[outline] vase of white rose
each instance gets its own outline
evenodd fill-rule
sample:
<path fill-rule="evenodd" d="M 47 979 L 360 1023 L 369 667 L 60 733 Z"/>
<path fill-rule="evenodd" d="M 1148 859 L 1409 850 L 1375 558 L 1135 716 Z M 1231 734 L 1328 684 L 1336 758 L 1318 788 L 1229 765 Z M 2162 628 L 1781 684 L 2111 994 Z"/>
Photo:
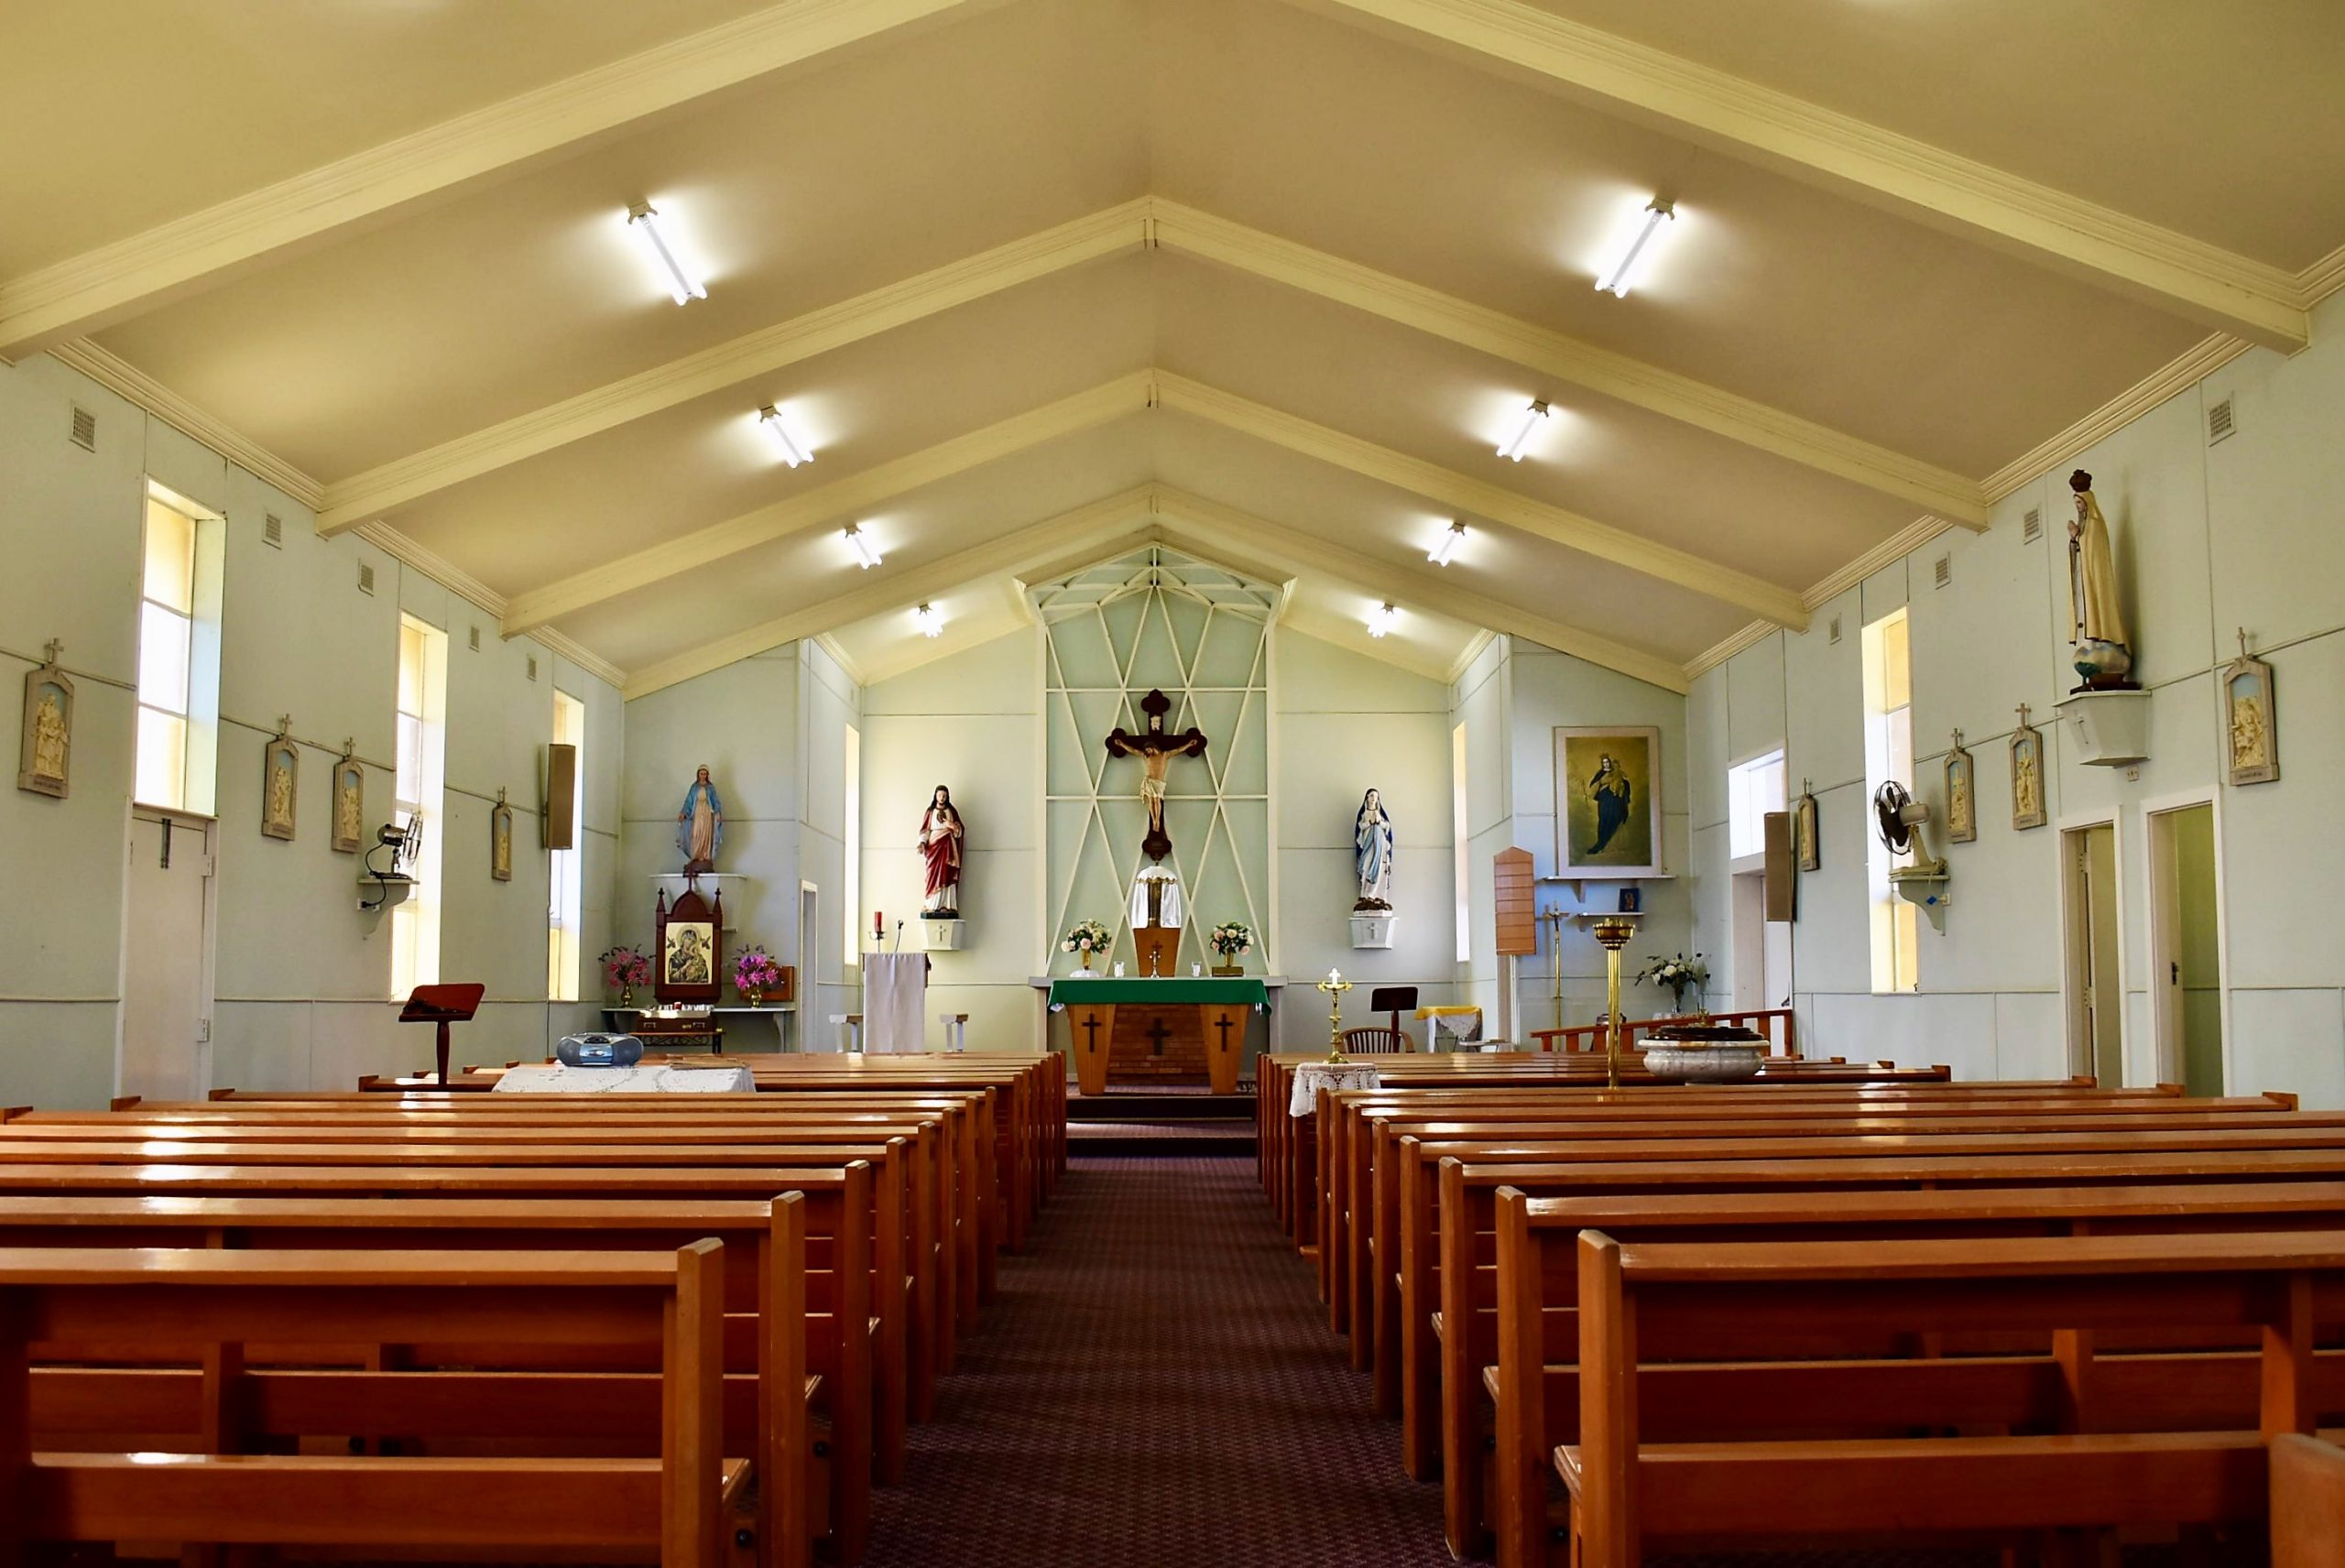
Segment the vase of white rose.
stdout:
<path fill-rule="evenodd" d="M 1107 951 L 1113 938 L 1105 925 L 1092 919 L 1075 922 L 1061 943 L 1062 951 L 1078 955 L 1077 977 L 1096 977 L 1097 972 L 1093 966 L 1094 957 Z"/>

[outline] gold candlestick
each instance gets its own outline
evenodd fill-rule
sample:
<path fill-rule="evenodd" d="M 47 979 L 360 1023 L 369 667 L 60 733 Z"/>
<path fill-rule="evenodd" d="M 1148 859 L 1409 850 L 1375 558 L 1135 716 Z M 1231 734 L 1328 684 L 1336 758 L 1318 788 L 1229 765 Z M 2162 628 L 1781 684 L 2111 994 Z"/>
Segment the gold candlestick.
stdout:
<path fill-rule="evenodd" d="M 1316 988 L 1330 996 L 1330 1046 L 1327 1062 L 1341 1063 L 1348 1060 L 1343 1049 L 1343 1035 L 1341 1015 L 1341 995 L 1353 987 L 1353 984 L 1341 978 L 1339 972 L 1331 969 L 1328 978 L 1316 984 Z"/>
<path fill-rule="evenodd" d="M 1578 918 L 1589 921 L 1592 935 L 1607 952 L 1607 1006 L 1605 1024 L 1608 1088 L 1620 1088 L 1625 1020 L 1620 1012 L 1620 951 L 1636 933 L 1639 911 L 1622 911 L 1618 913 L 1583 914 Z"/>

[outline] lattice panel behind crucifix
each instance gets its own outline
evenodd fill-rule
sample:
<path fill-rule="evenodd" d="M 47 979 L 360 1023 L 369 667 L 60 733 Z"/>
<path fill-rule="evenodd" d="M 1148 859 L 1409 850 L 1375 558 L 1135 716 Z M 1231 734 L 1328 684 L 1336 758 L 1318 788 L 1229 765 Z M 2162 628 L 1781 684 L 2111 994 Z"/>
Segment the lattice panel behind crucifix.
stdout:
<path fill-rule="evenodd" d="M 1176 733 L 1194 725 L 1210 738 L 1203 757 L 1175 759 L 1167 773 L 1164 822 L 1174 848 L 1167 864 L 1181 878 L 1188 908 L 1183 962 L 1207 962 L 1204 932 L 1222 920 L 1242 920 L 1256 932 L 1258 957 L 1275 974 L 1275 866 L 1270 785 L 1270 627 L 1284 601 L 1281 591 L 1158 545 L 1031 591 L 1031 602 L 1046 630 L 1044 750 L 1049 972 L 1068 973 L 1075 964 L 1057 942 L 1078 919 L 1100 919 L 1118 931 L 1113 958 L 1134 962 L 1127 904 L 1147 825 L 1138 760 L 1107 758 L 1102 743 L 1110 730 L 1145 727 L 1139 702 L 1153 687 L 1173 700 L 1165 728 Z"/>

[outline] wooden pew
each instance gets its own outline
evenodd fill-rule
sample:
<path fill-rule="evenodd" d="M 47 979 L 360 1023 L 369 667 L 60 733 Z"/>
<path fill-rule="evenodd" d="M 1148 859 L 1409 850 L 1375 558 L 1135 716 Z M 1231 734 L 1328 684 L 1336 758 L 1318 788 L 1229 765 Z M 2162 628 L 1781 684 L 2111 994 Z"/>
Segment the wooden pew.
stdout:
<path fill-rule="evenodd" d="M 638 1201 L 767 1201 L 787 1191 L 818 1191 L 863 1166 L 872 1219 L 873 1368 L 876 1471 L 883 1484 L 901 1475 L 908 1406 L 900 1305 L 891 1320 L 888 1305 L 908 1300 L 903 1265 L 900 1188 L 888 1189 L 885 1169 L 859 1157 L 827 1167 L 791 1168 L 464 1167 L 425 1161 L 377 1166 L 318 1166 L 178 1163 L 0 1163 L 0 1193 L 47 1196 L 124 1194 L 271 1197 L 395 1197 L 493 1201 L 575 1199 L 614 1203 Z"/>
<path fill-rule="evenodd" d="M 2299 1433 L 2280 1433 L 2271 1441 L 2271 1568 L 2333 1568 L 2345 1540 L 2345 1450 Z"/>
<path fill-rule="evenodd" d="M 1956 1535 L 2007 1539 L 2112 1530 L 2119 1525 L 2215 1528 L 2262 1523 L 2268 1506 L 2267 1440 L 2312 1431 L 2318 1417 L 2316 1334 L 2345 1319 L 2345 1232 L 2158 1236 L 1623 1246 L 1600 1231 L 1579 1236 L 1580 1441 L 1556 1450 L 1556 1466 L 1573 1497 L 1573 1562 L 1586 1568 L 1632 1568 L 1660 1535 L 1708 1541 Z M 1642 1365 L 1707 1359 L 1721 1342 L 1740 1351 L 1778 1339 L 1798 1358 L 1835 1335 L 2037 1332 L 2056 1345 L 2066 1379 L 2088 1391 L 2097 1372 L 2094 1335 L 2167 1332 L 2179 1323 L 2208 1334 L 2243 1333 L 2260 1340 L 2260 1388 L 2252 1425 L 2240 1430 L 2094 1431 L 2089 1391 L 2078 1419 L 2049 1434 L 1644 1443 L 1639 1430 Z M 1915 1427 L 1958 1425 L 1919 1399 L 1908 1403 Z"/>
<path fill-rule="evenodd" d="M 1547 1498 L 1554 1446 L 1576 1437 L 1580 1386 L 1576 1369 L 1577 1236 L 1598 1229 L 1623 1243 L 1898 1239 L 1942 1235 L 1972 1238 L 2081 1235 L 2170 1235 L 2224 1230 L 2333 1229 L 2345 1223 L 2345 1181 L 2054 1188 L 1695 1193 L 1534 1200 L 1510 1187 L 1500 1192 L 1496 1269 L 1497 1305 L 1496 1365 L 1476 1367 L 1470 1380 L 1491 1405 L 1486 1486 L 1481 1422 L 1452 1450 L 1445 1478 L 1447 1526 L 1455 1541 L 1476 1545 L 1485 1496 L 1503 1568 L 1544 1563 L 1561 1518 Z M 1821 1369 L 1811 1364 L 1647 1371 L 1649 1428 L 1667 1432 L 1685 1409 L 1704 1409 L 1710 1431 L 1725 1430 L 1740 1412 L 1754 1423 L 1784 1408 L 1849 1414 L 1871 1399 L 1895 1399 L 1905 1377 L 1932 1371 L 1851 1362 Z M 2041 1357 L 1972 1364 L 1981 1376 L 1971 1416 L 2023 1425 L 2058 1409 L 2063 1391 L 2058 1363 Z M 2203 1400 L 2209 1392 L 2169 1359 L 2149 1369 L 2156 1389 L 2104 1379 L 2098 1389 L 2104 1425 L 2116 1401 Z M 2244 1375 L 2219 1386 L 2233 1395 L 2252 1378 Z"/>
<path fill-rule="evenodd" d="M 1412 1478 L 1432 1479 L 1441 1456 L 1445 1324 L 1437 1221 L 1438 1164 L 1445 1157 L 1524 1167 L 1547 1160 L 1575 1170 L 1610 1170 L 1624 1190 L 1633 1190 L 1640 1168 L 1709 1160 L 1727 1165 L 1871 1163 L 1913 1159 L 1951 1168 L 1948 1181 L 1991 1181 L 1999 1162 L 2037 1157 L 2153 1159 L 2164 1154 L 2285 1155 L 2305 1151 L 2345 1162 L 2345 1125 L 2298 1126 L 2296 1116 L 2263 1116 L 2253 1126 L 2100 1133 L 2041 1130 L 1978 1133 L 1961 1123 L 1907 1123 L 1896 1133 L 1825 1130 L 1801 1137 L 1584 1137 L 1549 1141 L 1436 1141 L 1401 1137 L 1396 1323 L 1379 1337 L 1379 1374 L 1390 1364 L 1388 1343 L 1398 1354 L 1404 1464 Z M 1456 1246 L 1466 1248 L 1480 1228 L 1478 1214 L 1471 1224 L 1460 1223 Z M 1457 1347 L 1461 1367 L 1484 1365 L 1469 1342 Z M 1472 1270 L 1460 1269 L 1458 1290 L 1468 1289 Z M 1476 1319 L 1463 1312 L 1469 1341 Z"/>
<path fill-rule="evenodd" d="M 112 1197 L 0 1198 L 0 1247 L 449 1252 L 509 1254 L 576 1251 L 584 1245 L 631 1251 L 676 1248 L 705 1237 L 724 1243 L 727 1453 L 757 1456 L 759 1562 L 801 1568 L 816 1529 L 808 1480 L 819 1469 L 826 1479 L 822 1512 L 843 1563 L 859 1559 L 868 1534 L 872 1422 L 866 1171 L 858 1171 L 830 1186 L 769 1202 L 595 1203 L 557 1200 L 514 1205 L 453 1200 Z M 589 1358 L 532 1340 L 524 1345 L 399 1346 L 401 1367 L 454 1362 L 467 1372 L 441 1374 L 411 1406 L 378 1410 L 379 1429 L 350 1426 L 353 1437 L 433 1438 L 453 1421 L 455 1435 L 537 1436 L 619 1430 L 638 1416 L 656 1421 L 656 1360 Z M 52 1367 L 36 1371 L 33 1406 L 46 1432 L 192 1431 L 202 1375 Z M 342 1429 L 319 1423 L 350 1391 L 341 1369 L 312 1370 L 301 1354 L 246 1347 L 244 1416 L 248 1441 Z M 817 1379 L 829 1426 L 819 1457 L 808 1414 Z M 525 1389 L 511 1386 L 514 1369 L 532 1372 Z"/>
<path fill-rule="evenodd" d="M 157 1541 L 376 1549 L 629 1549 L 669 1568 L 713 1568 L 724 1559 L 727 1506 L 750 1475 L 747 1458 L 726 1459 L 722 1442 L 721 1245 L 704 1240 L 672 1253 L 554 1253 L 514 1262 L 459 1254 L 0 1248 L 0 1563 L 20 1563 L 30 1541 Z M 234 1453 L 238 1345 L 311 1334 L 324 1321 L 356 1338 L 393 1344 L 447 1334 L 602 1345 L 616 1342 L 659 1345 L 662 1364 L 660 1458 L 283 1456 Z M 45 1453 L 32 1422 L 29 1369 L 51 1345 L 79 1347 L 187 1345 L 205 1361 L 206 1429 L 230 1441 L 213 1453 Z"/>

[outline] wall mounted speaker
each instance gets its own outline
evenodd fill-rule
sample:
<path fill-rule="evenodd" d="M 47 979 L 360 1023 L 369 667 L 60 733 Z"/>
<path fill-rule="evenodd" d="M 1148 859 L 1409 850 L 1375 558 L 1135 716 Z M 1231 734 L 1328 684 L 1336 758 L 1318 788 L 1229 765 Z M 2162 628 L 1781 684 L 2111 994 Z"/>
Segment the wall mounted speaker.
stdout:
<path fill-rule="evenodd" d="M 577 824 L 574 819 L 577 768 L 577 746 L 566 744 L 552 744 L 548 746 L 546 776 L 547 779 L 546 846 L 549 850 L 568 850 L 576 847 Z"/>

